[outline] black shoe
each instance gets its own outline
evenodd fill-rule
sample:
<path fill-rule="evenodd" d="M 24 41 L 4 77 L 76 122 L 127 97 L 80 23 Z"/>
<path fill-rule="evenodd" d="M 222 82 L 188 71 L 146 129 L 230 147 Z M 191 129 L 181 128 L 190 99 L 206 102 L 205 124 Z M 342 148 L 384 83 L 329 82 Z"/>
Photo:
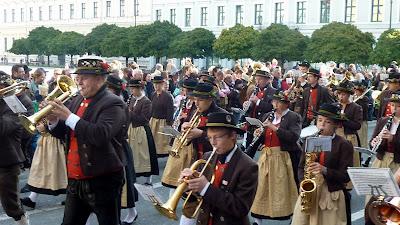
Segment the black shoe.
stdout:
<path fill-rule="evenodd" d="M 137 214 L 134 219 L 133 222 L 129 223 L 124 221 L 120 224 L 122 225 L 131 225 L 137 220 L 138 216 L 138 214 Z"/>
<path fill-rule="evenodd" d="M 30 192 L 29 188 L 26 184 L 22 189 L 21 187 L 20 193 L 26 193 Z"/>
<path fill-rule="evenodd" d="M 20 199 L 22 204 L 23 205 L 29 207 L 33 209 L 35 209 L 36 205 L 36 202 L 34 202 L 28 197 Z"/>

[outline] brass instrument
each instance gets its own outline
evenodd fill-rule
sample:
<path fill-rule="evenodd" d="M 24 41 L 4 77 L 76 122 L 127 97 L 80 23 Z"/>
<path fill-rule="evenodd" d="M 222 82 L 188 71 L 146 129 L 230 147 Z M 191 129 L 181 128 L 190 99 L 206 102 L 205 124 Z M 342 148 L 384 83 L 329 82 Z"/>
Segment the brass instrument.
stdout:
<path fill-rule="evenodd" d="M 315 162 L 317 156 L 315 152 L 306 152 L 305 155 L 305 159 L 304 178 L 300 185 L 301 208 L 301 211 L 306 214 L 310 214 L 313 207 L 316 202 L 316 193 L 317 183 L 315 175 L 311 172 L 309 172 L 309 168 L 311 164 L 311 163 Z M 320 129 L 317 134 L 314 135 L 317 136 L 321 133 Z"/>
<path fill-rule="evenodd" d="M 189 122 L 190 124 L 189 128 L 183 133 L 178 137 L 169 153 L 170 155 L 174 157 L 179 158 L 179 153 L 183 148 L 183 147 L 187 145 L 188 143 L 187 137 L 191 130 L 195 128 L 199 125 L 201 113 L 200 112 L 198 108 L 195 112 L 195 113 Z"/>
<path fill-rule="evenodd" d="M 173 194 L 166 203 L 162 204 L 155 199 L 156 198 L 151 198 L 153 204 L 160 213 L 165 216 L 171 219 L 177 220 L 176 209 L 180 199 L 184 192 L 186 191 L 188 184 L 184 181 L 178 186 Z M 197 177 L 201 177 L 205 171 L 205 170 L 210 164 L 210 162 L 216 152 L 216 148 L 214 148 L 210 156 L 207 160 L 202 159 L 198 160 L 191 165 L 190 170 L 196 171 L 198 167 L 204 164 L 204 166 L 201 171 Z M 188 214 L 184 212 L 185 216 L 189 218 L 195 218 L 199 211 L 203 201 L 202 197 L 196 196 L 197 200 L 197 205 L 193 213 L 189 215 L 185 215 Z M 186 208 L 185 207 L 192 194 L 192 191 L 190 191 L 184 203 L 182 208 Z"/>
<path fill-rule="evenodd" d="M 395 197 L 386 199 L 385 200 L 383 196 L 379 196 L 377 200 L 373 201 L 369 204 L 367 205 L 366 210 L 369 217 L 373 223 L 373 224 L 380 225 L 385 225 L 390 223 L 387 222 L 393 222 L 391 223 L 390 224 L 399 224 L 400 222 L 400 197 Z"/>
<path fill-rule="evenodd" d="M 353 102 L 355 102 L 361 99 L 370 91 L 375 87 L 373 86 L 370 87 L 370 88 L 365 91 L 359 96 L 354 99 Z"/>
<path fill-rule="evenodd" d="M 67 76 L 65 75 L 57 77 L 57 87 L 44 99 L 48 101 L 57 99 L 64 103 L 64 102 L 68 101 L 71 97 L 75 96 L 78 91 L 78 88 L 74 80 Z M 29 117 L 22 115 L 19 116 L 21 123 L 27 131 L 33 134 L 36 132 L 36 125 L 44 119 L 44 117 L 48 115 L 54 107 L 52 105 L 48 105 L 36 113 Z"/>
<path fill-rule="evenodd" d="M 16 82 L 10 86 L 6 87 L 2 89 L 0 89 L 0 98 L 3 98 L 10 95 L 17 95 L 19 94 L 27 88 L 27 85 L 30 83 L 27 81 L 19 81 L 21 82 Z"/>

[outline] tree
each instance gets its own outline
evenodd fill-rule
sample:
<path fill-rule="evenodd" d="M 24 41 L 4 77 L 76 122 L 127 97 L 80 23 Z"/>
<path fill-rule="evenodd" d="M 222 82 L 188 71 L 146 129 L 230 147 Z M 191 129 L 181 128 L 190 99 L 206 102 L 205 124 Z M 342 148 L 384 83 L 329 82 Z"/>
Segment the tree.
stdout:
<path fill-rule="evenodd" d="M 46 55 L 48 59 L 48 65 L 50 65 L 50 55 L 54 54 L 53 48 L 50 45 L 51 41 L 62 32 L 51 27 L 47 28 L 47 27 L 42 26 L 36 28 L 29 32 L 28 39 L 32 44 L 32 53 L 40 55 Z"/>
<path fill-rule="evenodd" d="M 261 31 L 256 40 L 252 52 L 253 58 L 257 60 L 261 60 L 266 61 L 275 58 L 281 62 L 288 61 L 303 60 L 303 54 L 307 47 L 308 38 L 302 34 L 298 31 L 289 29 L 286 25 L 278 24 L 273 24 L 265 29 Z"/>
<path fill-rule="evenodd" d="M 373 63 L 377 63 L 383 66 L 387 66 L 388 65 L 394 60 L 400 60 L 400 53 L 398 49 L 399 49 L 400 45 L 400 31 L 395 29 L 389 29 L 382 33 L 379 38 L 374 50 L 373 51 L 370 62 Z"/>
<path fill-rule="evenodd" d="M 127 28 L 121 27 L 116 27 L 110 32 L 105 36 L 101 43 L 100 49 L 102 53 L 103 56 L 109 57 L 113 57 L 121 56 L 125 57 L 126 61 L 126 65 L 128 65 L 128 61 L 129 57 L 131 57 L 138 56 L 133 52 L 131 47 L 134 41 L 131 34 L 135 33 L 134 27 Z"/>
<path fill-rule="evenodd" d="M 213 51 L 212 47 L 215 40 L 214 34 L 210 31 L 206 29 L 202 28 L 196 28 L 196 29 L 179 34 L 170 44 L 170 52 L 169 56 L 179 58 L 189 57 L 194 58 L 204 58 L 212 55 Z"/>
<path fill-rule="evenodd" d="M 313 33 L 305 55 L 308 60 L 316 62 L 324 62 L 332 60 L 336 62 L 351 63 L 360 63 L 364 64 L 368 62 L 369 56 L 372 51 L 372 47 L 375 42 L 372 33 L 363 33 L 353 25 L 336 22 L 334 22 L 317 29 Z"/>
<path fill-rule="evenodd" d="M 22 39 L 14 40 L 12 48 L 8 51 L 10 52 L 19 55 L 26 55 L 26 61 L 28 65 L 29 63 L 29 55 L 32 54 L 32 49 L 31 42 L 26 38 L 20 38 Z"/>
<path fill-rule="evenodd" d="M 107 35 L 110 32 L 118 26 L 114 25 L 109 25 L 104 23 L 92 29 L 90 33 L 86 35 L 85 40 L 85 44 L 87 51 L 89 54 L 93 54 L 101 56 L 102 55 L 101 48 L 101 44 L 103 40 Z"/>
<path fill-rule="evenodd" d="M 55 37 L 49 45 L 53 47 L 55 55 L 70 55 L 71 59 L 71 63 L 74 55 L 83 55 L 86 51 L 84 46 L 85 36 L 81 34 L 73 31 L 71 32 L 64 32 Z"/>
<path fill-rule="evenodd" d="M 254 46 L 255 41 L 259 33 L 252 27 L 246 27 L 240 24 L 228 29 L 224 29 L 218 38 L 214 43 L 213 48 L 215 53 L 218 57 L 225 58 L 235 59 L 235 60 L 243 58 L 251 58 L 251 52 Z"/>
<path fill-rule="evenodd" d="M 161 21 L 157 21 L 149 25 L 143 25 L 142 30 L 144 39 L 143 39 L 137 44 L 143 44 L 142 52 L 143 56 L 155 56 L 158 62 L 160 57 L 167 56 L 169 55 L 169 46 L 172 40 L 174 40 L 178 34 L 182 32 L 180 28 L 175 25 L 170 23 L 167 21 L 159 22 Z"/>

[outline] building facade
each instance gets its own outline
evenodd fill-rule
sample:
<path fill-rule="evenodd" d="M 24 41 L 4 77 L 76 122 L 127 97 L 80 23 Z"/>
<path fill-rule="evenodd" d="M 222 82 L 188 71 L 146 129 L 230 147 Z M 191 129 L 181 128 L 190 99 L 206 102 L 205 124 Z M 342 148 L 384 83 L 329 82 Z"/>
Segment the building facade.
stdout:
<path fill-rule="evenodd" d="M 372 33 L 376 38 L 389 27 L 400 28 L 400 0 L 11 0 L 0 2 L 0 56 L 9 58 L 9 63 L 18 60 L 17 56 L 7 52 L 11 47 L 14 40 L 27 36 L 29 31 L 39 26 L 53 27 L 62 31 L 74 31 L 84 34 L 89 33 L 93 27 L 103 23 L 115 24 L 119 26 L 131 26 L 166 20 L 175 24 L 185 31 L 200 27 L 208 29 L 218 36 L 223 29 L 231 27 L 238 23 L 261 30 L 273 23 L 282 23 L 293 29 L 297 29 L 304 34 L 311 36 L 312 32 L 326 24 L 335 21 L 353 24 L 363 31 Z"/>

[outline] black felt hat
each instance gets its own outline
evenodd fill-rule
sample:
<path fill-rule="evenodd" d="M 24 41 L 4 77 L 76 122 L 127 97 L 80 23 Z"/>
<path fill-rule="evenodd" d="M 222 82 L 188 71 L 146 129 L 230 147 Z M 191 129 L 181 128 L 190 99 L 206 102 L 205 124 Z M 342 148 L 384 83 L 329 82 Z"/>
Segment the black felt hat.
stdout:
<path fill-rule="evenodd" d="M 272 97 L 273 99 L 281 101 L 286 103 L 290 103 L 290 99 L 289 99 L 288 95 L 287 95 L 282 91 L 277 91 Z"/>
<path fill-rule="evenodd" d="M 312 111 L 317 115 L 319 115 L 324 116 L 337 121 L 346 121 L 348 120 L 345 115 L 341 113 L 341 109 L 338 104 L 339 103 L 325 103 L 321 105 L 318 111 Z"/>
<path fill-rule="evenodd" d="M 13 80 L 12 80 L 11 76 L 3 71 L 0 71 L 0 85 L 9 86 L 13 84 Z"/>
<path fill-rule="evenodd" d="M 143 88 L 144 86 L 143 82 L 140 80 L 135 79 L 131 79 L 131 81 L 130 79 L 127 85 L 129 87 L 138 87 Z"/>
<path fill-rule="evenodd" d="M 123 80 L 118 77 L 110 75 L 111 76 L 108 76 L 106 80 L 106 84 L 110 87 L 114 89 L 121 90 L 123 89 Z"/>
<path fill-rule="evenodd" d="M 321 76 L 320 71 L 316 69 L 312 68 L 310 68 L 308 72 L 305 74 L 311 74 L 320 78 Z"/>
<path fill-rule="evenodd" d="M 85 75 L 105 75 L 110 73 L 109 70 L 110 66 L 102 59 L 97 57 L 89 57 L 87 58 L 82 58 L 78 59 L 77 69 L 74 73 L 74 74 Z"/>
<path fill-rule="evenodd" d="M 164 82 L 164 78 L 161 76 L 155 76 L 152 81 L 154 83 L 160 83 Z"/>
<path fill-rule="evenodd" d="M 398 92 L 393 93 L 389 99 L 387 100 L 390 102 L 396 103 L 400 103 L 400 91 L 396 91 Z"/>
<path fill-rule="evenodd" d="M 396 72 L 392 72 L 394 73 L 390 73 L 388 78 L 387 81 L 387 82 L 392 83 L 400 83 L 400 73 Z"/>
<path fill-rule="evenodd" d="M 306 61 L 304 61 L 302 62 L 297 65 L 305 67 L 310 68 L 310 63 Z"/>
<path fill-rule="evenodd" d="M 351 82 L 347 80 L 347 81 L 340 82 L 335 88 L 335 90 L 336 90 L 340 92 L 345 92 L 350 94 L 354 94 L 354 84 Z"/>
<path fill-rule="evenodd" d="M 259 76 L 268 78 L 272 78 L 271 77 L 270 73 L 264 70 L 256 70 L 256 71 L 254 75 L 255 76 Z"/>
<path fill-rule="evenodd" d="M 364 82 L 360 81 L 355 81 L 354 83 L 353 81 L 354 87 L 354 89 L 357 90 L 363 91 L 367 89 L 367 86 Z"/>
<path fill-rule="evenodd" d="M 214 112 L 216 113 L 212 113 L 208 114 L 207 122 L 205 126 L 206 128 L 215 127 L 221 127 L 230 129 L 234 130 L 239 134 L 243 134 L 244 132 L 244 130 L 240 129 L 234 121 L 234 119 L 233 114 L 226 112 Z"/>
<path fill-rule="evenodd" d="M 183 82 L 182 87 L 190 90 L 194 90 L 196 87 L 198 83 L 197 79 L 193 79 L 189 78 L 190 79 L 185 79 Z"/>
<path fill-rule="evenodd" d="M 209 84 L 211 83 L 203 82 L 205 83 L 198 83 L 198 84 L 194 90 L 190 95 L 194 97 L 204 98 L 205 99 L 212 98 L 216 97 L 216 92 L 213 85 Z"/>

